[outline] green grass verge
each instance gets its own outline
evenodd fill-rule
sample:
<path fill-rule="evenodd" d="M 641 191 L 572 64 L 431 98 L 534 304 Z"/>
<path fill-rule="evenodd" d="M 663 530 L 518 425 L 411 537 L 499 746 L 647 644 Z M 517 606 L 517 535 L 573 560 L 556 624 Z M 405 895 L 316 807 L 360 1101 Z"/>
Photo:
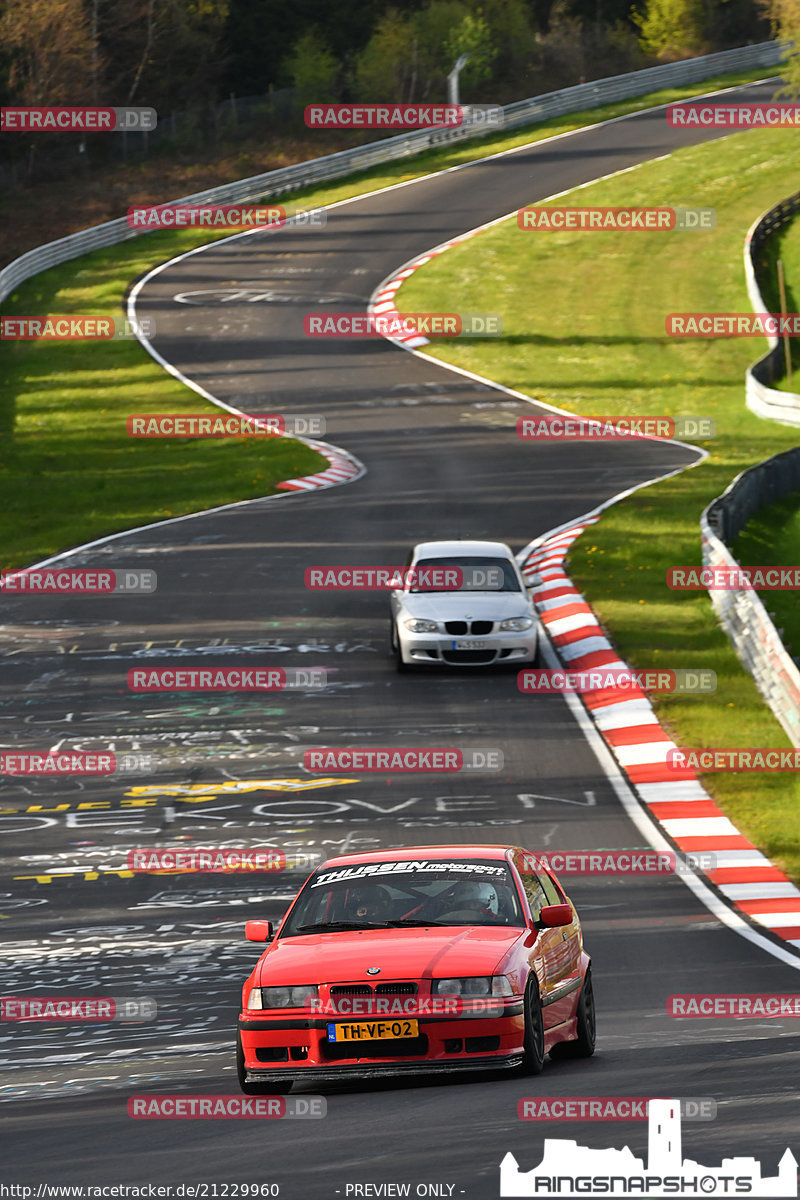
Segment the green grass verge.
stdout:
<path fill-rule="evenodd" d="M 660 697 L 654 700 L 662 722 L 681 746 L 787 746 L 787 739 L 734 654 L 705 593 L 676 593 L 666 589 L 665 572 L 671 564 L 700 564 L 699 514 L 739 471 L 797 443 L 797 431 L 755 418 L 745 407 L 743 377 L 757 344 L 751 339 L 670 340 L 665 334 L 664 315 L 674 311 L 750 311 L 742 269 L 743 238 L 755 215 L 800 186 L 793 130 L 738 133 L 710 144 L 691 147 L 561 199 L 558 203 L 712 205 L 718 213 L 717 229 L 703 233 L 520 232 L 513 219 L 451 249 L 414 274 L 398 294 L 398 306 L 407 312 L 464 310 L 502 313 L 504 333 L 499 338 L 431 345 L 425 352 L 576 413 L 702 415 L 714 418 L 718 435 L 705 444 L 710 456 L 702 465 L 644 490 L 607 511 L 599 525 L 576 541 L 568 568 L 626 660 L 640 667 L 712 668 L 718 675 L 718 693 L 709 697 Z M 707 774 L 702 780 L 735 824 L 800 883 L 800 782 L 793 776 Z"/>
<path fill-rule="evenodd" d="M 795 566 L 800 562 L 800 490 L 788 494 L 782 501 L 762 509 L 752 517 L 734 542 L 732 550 L 738 562 L 751 566 L 764 565 Z M 759 592 L 760 598 L 771 615 L 790 654 L 800 658 L 800 607 L 797 601 L 797 593 L 789 591 Z"/>
<path fill-rule="evenodd" d="M 758 273 L 759 285 L 766 304 L 766 311 L 781 312 L 777 262 L 781 260 L 783 264 L 787 312 L 800 312 L 800 217 L 796 217 L 770 238 L 763 250 L 762 263 Z M 790 338 L 789 345 L 792 368 L 792 377 L 785 376 L 773 384 L 776 389 L 800 394 L 800 339 Z"/>
<path fill-rule="evenodd" d="M 271 492 L 278 480 L 319 470 L 324 460 L 300 444 L 287 441 L 133 441 L 124 435 L 124 417 L 131 412 L 203 412 L 210 408 L 157 366 L 136 343 L 44 343 L 6 343 L 5 363 L 0 374 L 0 542 L 4 566 L 19 566 L 78 543 L 139 524 Z M 119 316 L 128 281 L 169 257 L 226 235 L 189 231 L 159 233 L 86 256 L 26 281 L 3 306 L 6 314 L 78 313 Z M 328 204 L 427 173 L 650 106 L 749 81 L 770 74 L 764 69 L 721 76 L 689 87 L 671 89 L 549 121 L 527 129 L 443 147 L 348 177 L 337 184 L 291 192 L 288 200 L 306 206 Z"/>
<path fill-rule="evenodd" d="M 325 469 L 327 459 L 293 439 L 137 439 L 126 436 L 126 417 L 133 413 L 179 413 L 220 412 L 163 370 L 135 340 L 101 342 L 5 342 L 0 394 L 0 540 L 3 567 L 22 566 L 61 550 L 113 532 L 226 503 L 269 495 L 280 480 Z M 146 239 L 137 239 L 54 268 L 26 282 L 4 307 L 6 315 L 60 313 L 120 316 L 128 282 L 157 262 L 186 248 L 183 235 L 159 234 L 158 253 Z"/>

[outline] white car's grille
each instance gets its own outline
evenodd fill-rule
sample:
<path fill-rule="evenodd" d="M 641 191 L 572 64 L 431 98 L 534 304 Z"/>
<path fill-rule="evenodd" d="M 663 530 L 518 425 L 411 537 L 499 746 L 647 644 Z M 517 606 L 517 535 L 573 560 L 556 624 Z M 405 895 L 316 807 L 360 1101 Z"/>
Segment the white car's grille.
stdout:
<path fill-rule="evenodd" d="M 469 634 L 477 636 L 484 636 L 491 633 L 495 622 L 484 620 L 476 620 L 469 622 L 461 620 L 459 621 L 445 621 L 445 628 L 447 633 L 456 636 L 463 636 Z"/>

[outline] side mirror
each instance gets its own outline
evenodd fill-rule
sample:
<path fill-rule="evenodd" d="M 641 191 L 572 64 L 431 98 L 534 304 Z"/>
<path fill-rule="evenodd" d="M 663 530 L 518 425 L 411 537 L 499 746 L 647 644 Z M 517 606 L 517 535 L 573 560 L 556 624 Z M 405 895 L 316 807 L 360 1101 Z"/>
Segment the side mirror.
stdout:
<path fill-rule="evenodd" d="M 537 929 L 561 927 L 571 924 L 574 918 L 570 904 L 557 904 L 542 907 L 538 919 L 533 922 Z"/>
<path fill-rule="evenodd" d="M 267 942 L 272 940 L 273 930 L 272 922 L 267 920 L 248 920 L 245 924 L 245 938 L 250 941 L 257 942 Z"/>

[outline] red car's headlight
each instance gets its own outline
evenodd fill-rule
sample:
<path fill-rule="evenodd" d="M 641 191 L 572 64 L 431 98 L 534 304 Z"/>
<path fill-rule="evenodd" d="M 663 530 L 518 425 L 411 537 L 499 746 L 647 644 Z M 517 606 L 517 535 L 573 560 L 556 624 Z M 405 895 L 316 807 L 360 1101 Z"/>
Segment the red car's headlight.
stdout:
<path fill-rule="evenodd" d="M 246 1007 L 252 1010 L 278 1008 L 303 1008 L 319 998 L 319 989 L 317 985 L 297 985 L 282 987 L 252 988 L 247 999 Z"/>
<path fill-rule="evenodd" d="M 500 997 L 513 995 L 513 990 L 509 981 L 505 976 L 494 976 L 490 977 L 469 977 L 447 978 L 432 980 L 431 985 L 432 995 L 458 995 L 480 997 Z"/>

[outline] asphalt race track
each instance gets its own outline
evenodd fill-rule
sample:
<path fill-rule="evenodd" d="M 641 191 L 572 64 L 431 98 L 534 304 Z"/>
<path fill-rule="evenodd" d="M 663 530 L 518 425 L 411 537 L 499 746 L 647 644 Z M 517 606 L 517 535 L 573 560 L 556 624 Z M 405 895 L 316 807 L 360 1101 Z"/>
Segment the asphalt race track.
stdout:
<path fill-rule="evenodd" d="M 138 531 L 69 556 L 67 565 L 155 568 L 159 589 L 144 597 L 2 599 L 0 722 L 4 749 L 103 749 L 155 756 L 156 770 L 127 779 L 5 782 L 0 807 L 4 994 L 147 995 L 159 1003 L 154 1024 L 0 1026 L 3 1179 L 9 1183 L 278 1183 L 282 1200 L 334 1200 L 358 1184 L 447 1185 L 437 1194 L 481 1200 L 499 1197 L 499 1161 L 511 1149 L 524 1170 L 539 1163 L 545 1136 L 646 1154 L 647 1123 L 562 1122 L 535 1126 L 516 1117 L 520 1096 L 712 1096 L 720 1105 L 716 1121 L 683 1123 L 685 1155 L 710 1165 L 731 1154 L 755 1155 L 770 1176 L 787 1145 L 798 1147 L 798 1032 L 789 1020 L 673 1020 L 666 1015 L 666 997 L 677 992 L 795 992 L 798 972 L 721 925 L 678 878 L 576 878 L 566 883 L 578 906 L 593 964 L 599 1016 L 598 1052 L 586 1062 L 549 1062 L 537 1079 L 499 1076 L 330 1088 L 326 1119 L 317 1121 L 134 1121 L 125 1112 L 133 1093 L 237 1093 L 233 1049 L 240 988 L 260 950 L 242 938 L 245 918 L 279 918 L 303 873 L 256 877 L 129 875 L 127 849 L 151 845 L 273 845 L 295 854 L 433 843 L 505 842 L 543 849 L 639 847 L 643 844 L 562 697 L 521 696 L 512 671 L 396 674 L 388 648 L 388 598 L 379 592 L 316 592 L 304 588 L 304 569 L 315 564 L 401 564 L 414 541 L 463 535 L 506 540 L 514 549 L 629 487 L 695 461 L 694 451 L 668 444 L 538 445 L 517 440 L 513 421 L 532 406 L 383 341 L 336 341 L 303 337 L 305 312 L 362 312 L 377 285 L 409 259 L 442 241 L 550 195 L 714 134 L 670 129 L 659 109 L 333 207 L 325 230 L 258 233 L 211 245 L 151 275 L 137 295 L 136 314 L 157 318 L 156 349 L 173 367 L 225 403 L 246 411 L 324 415 L 328 441 L 357 456 L 367 473 L 351 485 L 255 502 Z M 504 770 L 466 775 L 311 777 L 302 767 L 302 751 L 314 745 L 499 747 Z M 133 694 L 125 672 L 139 665 L 325 667 L 329 686 L 271 695 Z M 740 88 L 733 99 L 765 100 L 772 87 Z M 522 304 L 546 305 L 533 280 Z"/>

